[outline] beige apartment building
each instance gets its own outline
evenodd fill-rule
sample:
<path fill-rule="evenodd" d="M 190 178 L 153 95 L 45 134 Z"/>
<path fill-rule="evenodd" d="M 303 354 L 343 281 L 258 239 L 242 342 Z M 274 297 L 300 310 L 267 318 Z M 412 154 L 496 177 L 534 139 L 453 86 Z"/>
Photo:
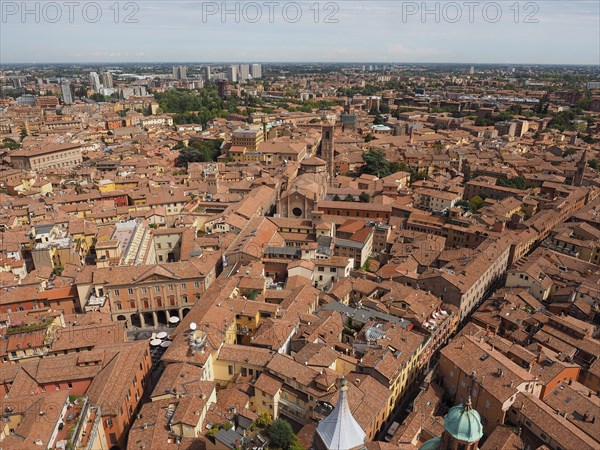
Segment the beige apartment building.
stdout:
<path fill-rule="evenodd" d="M 79 144 L 74 144 L 69 144 L 46 146 L 38 148 L 20 149 L 11 154 L 11 163 L 14 168 L 22 170 L 30 170 L 61 169 L 74 167 L 82 164 L 82 151 Z"/>
<path fill-rule="evenodd" d="M 204 254 L 201 258 L 193 258 L 187 261 L 149 265 L 99 268 L 94 271 L 79 271 L 76 282 L 82 309 L 89 310 L 97 309 L 110 311 L 113 321 L 122 321 L 137 327 L 156 326 L 160 323 L 167 325 L 172 316 L 183 318 L 215 279 L 217 275 L 217 269 L 221 261 L 221 255 L 218 253 Z"/>

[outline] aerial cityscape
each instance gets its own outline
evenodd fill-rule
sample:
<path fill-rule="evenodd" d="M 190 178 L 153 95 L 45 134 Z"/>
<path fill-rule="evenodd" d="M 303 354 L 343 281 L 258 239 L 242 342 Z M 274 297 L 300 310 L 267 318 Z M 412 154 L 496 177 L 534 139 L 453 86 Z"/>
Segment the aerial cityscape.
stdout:
<path fill-rule="evenodd" d="M 188 20 L 181 15 L 181 42 L 175 23 L 145 35 L 144 8 L 172 17 L 181 2 L 101 3 L 102 12 L 140 18 L 140 28 L 97 40 L 89 2 L 80 5 L 90 35 L 68 35 L 68 22 L 53 29 L 50 18 L 68 3 L 2 2 L 0 76 L 0 450 L 58 449 L 63 450 L 302 450 L 596 450 L 600 448 L 600 4 L 578 1 L 572 11 L 524 3 L 497 3 L 500 12 L 523 25 L 536 14 L 541 35 L 515 49 L 512 63 L 488 3 L 481 8 L 490 31 L 458 57 L 437 50 L 463 42 L 453 33 L 435 50 L 426 39 L 396 41 L 397 57 L 374 51 L 368 59 L 354 39 L 368 38 L 362 29 L 328 45 L 322 26 L 380 19 L 372 34 L 394 36 L 384 16 L 394 10 L 399 24 L 435 13 L 447 22 L 460 9 L 413 2 L 284 3 L 275 11 L 272 4 L 190 2 L 188 12 L 201 14 L 198 27 L 233 29 L 227 14 L 240 14 L 239 48 L 229 52 L 230 34 L 191 55 L 185 42 Z M 569 48 L 547 46 L 527 60 L 526 52 L 577 19 L 586 41 Z M 255 18 L 270 13 L 275 31 L 245 32 Z M 315 23 L 294 28 L 298 13 Z M 313 62 L 305 56 L 323 38 Z M 260 33 L 272 33 L 258 51 Z M 33 35 L 36 23 L 48 38 Z M 304 28 L 307 42 L 294 40 Z M 290 44 L 289 58 L 278 52 Z M 128 50 L 133 41 L 143 54 Z"/>

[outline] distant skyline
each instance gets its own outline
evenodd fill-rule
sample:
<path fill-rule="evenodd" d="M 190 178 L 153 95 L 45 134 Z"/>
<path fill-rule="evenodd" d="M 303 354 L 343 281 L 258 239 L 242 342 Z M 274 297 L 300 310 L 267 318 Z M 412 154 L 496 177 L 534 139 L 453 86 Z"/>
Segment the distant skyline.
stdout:
<path fill-rule="evenodd" d="M 273 11 L 273 23 L 269 23 L 269 8 L 263 1 L 225 2 L 232 11 L 239 4 L 238 24 L 234 14 L 230 13 L 223 22 L 219 10 L 222 2 L 139 0 L 137 12 L 120 1 L 117 23 L 113 1 L 99 1 L 102 17 L 95 23 L 86 22 L 80 9 L 73 12 L 74 23 L 69 23 L 69 10 L 64 6 L 61 11 L 46 9 L 21 17 L 21 2 L 1 0 L 2 12 L 0 27 L 0 64 L 31 63 L 122 63 L 211 61 L 215 63 L 232 61 L 273 63 L 284 62 L 397 63 L 532 64 L 600 65 L 600 2 L 593 0 L 552 1 L 518 2 L 518 18 L 512 1 L 480 1 L 473 11 L 472 24 L 468 16 L 470 11 L 463 1 L 425 2 L 429 11 L 439 8 L 439 16 L 431 13 L 422 18 L 421 2 L 340 0 L 336 2 L 319 1 L 319 15 L 315 22 L 314 0 L 292 2 L 281 0 Z M 92 21 L 96 12 L 92 6 L 87 9 L 87 19 Z M 324 23 L 326 15 L 332 14 L 337 23 Z M 291 23 L 299 10 L 303 14 L 297 23 Z M 259 9 L 263 16 L 255 23 L 248 22 L 256 17 Z M 138 23 L 123 23 L 128 15 Z M 537 23 L 524 23 L 530 14 Z M 286 22 L 282 8 L 288 6 Z M 37 2 L 27 2 L 32 11 Z M 93 3 L 81 0 L 80 5 Z M 338 6 L 326 6 L 329 2 Z"/>

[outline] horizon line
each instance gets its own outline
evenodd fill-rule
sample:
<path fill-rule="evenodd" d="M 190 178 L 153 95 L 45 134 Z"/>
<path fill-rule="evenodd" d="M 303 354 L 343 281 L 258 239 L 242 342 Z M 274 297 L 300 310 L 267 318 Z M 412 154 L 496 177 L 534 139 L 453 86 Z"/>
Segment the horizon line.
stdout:
<path fill-rule="evenodd" d="M 254 60 L 246 61 L 231 61 L 129 61 L 125 62 L 109 61 L 104 62 L 98 61 L 87 61 L 77 62 L 73 61 L 51 62 L 0 62 L 0 67 L 14 65 L 106 65 L 163 64 L 167 65 L 176 64 L 187 64 L 200 65 L 213 64 L 217 65 L 224 64 L 273 64 L 271 65 L 284 64 L 294 65 L 303 64 L 344 65 L 376 64 L 381 65 L 487 65 L 500 66 L 505 65 L 522 66 L 597 66 L 600 73 L 600 62 L 578 63 L 544 63 L 502 62 L 467 62 L 433 61 L 405 62 L 397 61 L 393 62 L 385 61 L 258 61 Z"/>

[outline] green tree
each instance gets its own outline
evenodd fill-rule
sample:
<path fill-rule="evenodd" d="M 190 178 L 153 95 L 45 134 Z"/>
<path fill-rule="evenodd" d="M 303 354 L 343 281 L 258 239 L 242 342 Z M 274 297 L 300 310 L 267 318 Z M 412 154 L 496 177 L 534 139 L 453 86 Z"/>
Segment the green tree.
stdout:
<path fill-rule="evenodd" d="M 365 173 L 375 175 L 380 178 L 386 176 L 390 174 L 389 162 L 386 158 L 385 152 L 380 149 L 373 149 L 363 154 L 363 158 L 366 164 L 362 168 L 362 172 Z"/>
<path fill-rule="evenodd" d="M 216 87 L 213 85 L 209 85 L 197 91 L 179 91 L 175 89 L 170 89 L 164 92 L 157 92 L 153 93 L 155 98 L 159 103 L 161 110 L 167 113 L 176 113 L 173 119 L 175 123 L 198 123 L 204 125 L 218 117 L 224 117 L 230 113 L 240 113 L 241 99 L 235 95 L 225 100 L 219 97 Z"/>
<path fill-rule="evenodd" d="M 296 437 L 290 424 L 286 421 L 282 419 L 278 419 L 271 423 L 268 429 L 268 435 L 272 445 L 277 448 L 280 448 L 284 450 L 288 450 L 293 445 L 296 440 Z"/>
<path fill-rule="evenodd" d="M 438 140 L 433 144 L 433 148 L 437 150 L 443 150 L 444 148 L 444 147 L 443 143 L 439 140 Z"/>
<path fill-rule="evenodd" d="M 359 201 L 365 203 L 370 203 L 371 201 L 371 197 L 368 193 L 363 191 L 359 196 Z"/>
<path fill-rule="evenodd" d="M 455 203 L 455 206 L 460 207 L 466 208 L 470 208 L 470 205 L 468 201 L 461 199 Z"/>
<path fill-rule="evenodd" d="M 332 199 L 334 201 L 340 201 L 341 199 L 338 194 L 335 194 Z"/>
<path fill-rule="evenodd" d="M 469 206 L 472 211 L 476 211 L 483 206 L 484 202 L 484 200 L 481 196 L 477 195 L 476 194 L 469 202 Z"/>
<path fill-rule="evenodd" d="M 89 98 L 97 102 L 107 102 L 109 99 L 109 97 L 107 97 L 102 94 L 98 93 L 93 93 Z"/>
<path fill-rule="evenodd" d="M 0 144 L 0 148 L 6 148 L 10 150 L 15 150 L 19 148 L 20 148 L 20 144 L 10 138 L 4 138 Z"/>
<path fill-rule="evenodd" d="M 413 182 L 418 181 L 425 180 L 429 179 L 429 176 L 426 171 L 421 171 L 414 169 L 416 170 L 411 170 L 411 172 L 410 181 Z"/>
<path fill-rule="evenodd" d="M 383 117 L 379 114 L 377 114 L 374 120 L 374 125 L 380 125 L 384 124 L 385 121 Z"/>
<path fill-rule="evenodd" d="M 268 425 L 272 423 L 272 418 L 270 414 L 268 412 L 264 411 L 258 417 L 255 422 L 255 423 L 258 427 L 263 428 L 267 427 Z"/>
<path fill-rule="evenodd" d="M 600 168 L 600 164 L 598 160 L 599 159 L 591 159 L 588 161 L 588 165 L 592 168 L 596 170 L 597 170 Z"/>
<path fill-rule="evenodd" d="M 344 197 L 344 201 L 349 202 L 353 202 L 354 200 L 354 196 L 351 194 L 347 194 L 345 198 Z"/>
<path fill-rule="evenodd" d="M 525 190 L 530 188 L 535 187 L 535 183 L 528 183 L 526 179 L 522 177 L 516 177 L 510 178 L 502 177 L 497 179 L 496 185 L 501 186 L 508 187 L 521 190 Z"/>
<path fill-rule="evenodd" d="M 187 167 L 190 162 L 207 162 L 216 161 L 216 160 L 220 154 L 220 151 L 222 140 L 208 141 L 201 140 L 203 141 L 192 141 L 189 146 L 181 148 L 175 164 L 179 167 Z"/>

